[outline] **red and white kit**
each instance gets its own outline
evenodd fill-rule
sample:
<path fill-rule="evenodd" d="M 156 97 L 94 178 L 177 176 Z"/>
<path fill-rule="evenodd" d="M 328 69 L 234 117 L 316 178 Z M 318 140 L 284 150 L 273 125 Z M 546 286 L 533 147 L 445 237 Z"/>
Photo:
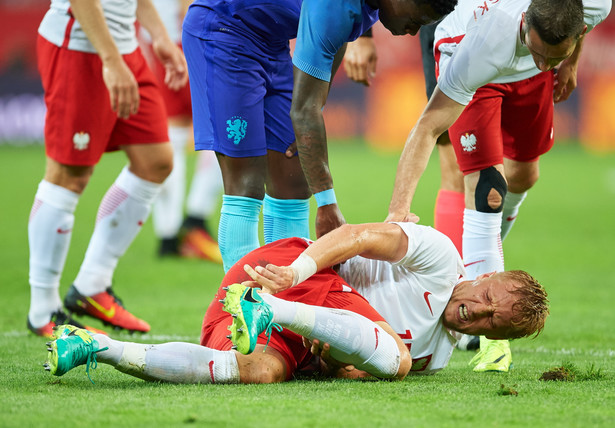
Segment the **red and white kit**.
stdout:
<path fill-rule="evenodd" d="M 448 330 L 442 323 L 441 317 L 455 286 L 466 273 L 459 255 L 449 238 L 432 228 L 412 223 L 397 223 L 404 231 L 408 237 L 408 249 L 406 255 L 397 263 L 354 257 L 341 266 L 340 275 L 361 294 L 365 297 L 402 339 L 409 349 L 413 360 L 411 374 L 430 374 L 446 367 L 460 334 Z"/>
<path fill-rule="evenodd" d="M 37 49 L 39 68 L 45 93 L 47 109 L 45 136 L 47 154 L 53 159 L 66 165 L 95 165 L 105 151 L 117 150 L 120 145 L 168 142 L 165 110 L 155 79 L 138 47 L 135 31 L 137 0 L 101 0 L 106 23 L 118 49 L 139 84 L 140 102 L 138 112 L 126 120 L 118 118 L 116 113 L 112 111 L 108 91 L 102 77 L 102 62 L 77 20 L 72 16 L 69 0 L 52 0 L 50 8 L 41 22 Z"/>
<path fill-rule="evenodd" d="M 532 0 L 507 1 L 503 0 L 460 0 L 455 10 L 442 21 L 436 29 L 434 49 L 436 58 L 439 89 L 450 98 L 463 105 L 469 105 L 449 132 L 451 136 L 462 171 L 470 173 L 502 162 L 504 157 L 523 162 L 533 161 L 550 149 L 553 143 L 552 123 L 553 109 L 552 88 L 553 76 L 551 72 L 541 73 L 521 37 L 522 15 L 527 9 Z M 607 17 L 611 7 L 611 0 L 584 0 L 584 19 L 589 31 Z"/>

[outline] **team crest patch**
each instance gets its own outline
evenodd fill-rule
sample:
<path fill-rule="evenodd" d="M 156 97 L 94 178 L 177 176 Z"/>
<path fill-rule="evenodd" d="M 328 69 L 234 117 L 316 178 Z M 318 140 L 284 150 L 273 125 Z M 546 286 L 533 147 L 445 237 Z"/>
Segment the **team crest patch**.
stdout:
<path fill-rule="evenodd" d="M 247 121 L 238 116 L 234 116 L 226 121 L 227 125 L 228 125 L 226 129 L 227 133 L 227 138 L 233 140 L 235 145 L 239 144 L 244 138 L 246 133 L 247 127 Z"/>
<path fill-rule="evenodd" d="M 467 134 L 462 135 L 460 139 L 460 142 L 465 152 L 471 152 L 475 150 L 476 150 L 476 146 L 477 140 L 474 134 L 470 134 L 466 133 Z"/>
<path fill-rule="evenodd" d="M 89 133 L 85 132 L 76 132 L 73 137 L 74 148 L 77 150 L 82 151 L 87 149 L 89 145 L 90 140 L 90 136 Z"/>

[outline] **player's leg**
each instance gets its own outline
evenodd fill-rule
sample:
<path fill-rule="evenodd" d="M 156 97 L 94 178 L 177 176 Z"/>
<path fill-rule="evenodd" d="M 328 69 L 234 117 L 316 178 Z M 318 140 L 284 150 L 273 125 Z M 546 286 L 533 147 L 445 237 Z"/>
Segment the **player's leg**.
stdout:
<path fill-rule="evenodd" d="M 96 164 L 105 150 L 109 135 L 118 116 L 108 107 L 109 96 L 100 71 L 100 61 L 97 56 L 60 48 L 39 36 L 37 43 L 37 53 L 39 69 L 43 85 L 47 110 L 45 126 L 45 144 L 47 159 L 45 176 L 37 191 L 28 226 L 30 257 L 30 281 L 32 297 L 27 326 L 37 335 L 50 336 L 53 325 L 71 322 L 62 311 L 62 305 L 58 293 L 60 279 L 69 247 L 74 219 L 74 212 L 80 195 L 86 186 Z M 80 80 L 66 78 L 74 74 L 74 70 L 79 70 Z"/>
<path fill-rule="evenodd" d="M 502 240 L 507 235 L 517 217 L 519 210 L 528 190 L 535 184 L 539 177 L 539 156 L 549 151 L 553 145 L 553 72 L 546 72 L 522 81 L 511 83 L 512 89 L 502 105 L 502 128 L 504 132 L 504 164 L 509 190 L 504 204 L 502 224 Z M 517 126 L 521 122 L 525 126 Z"/>
<path fill-rule="evenodd" d="M 267 186 L 267 193 L 264 200 L 263 214 L 265 243 L 269 243 L 279 239 L 291 237 L 302 237 L 309 238 L 309 199 L 311 195 L 300 164 L 298 156 L 287 158 L 284 154 L 270 149 L 267 159 L 268 167 Z"/>
<path fill-rule="evenodd" d="M 234 158 L 218 153 L 217 155 L 222 174 L 224 186 L 224 192 L 218 232 L 218 239 L 223 260 L 224 270 L 228 271 L 241 257 L 260 246 L 258 231 L 258 227 L 260 212 L 264 195 L 264 181 L 266 160 L 265 156 L 245 157 Z"/>
<path fill-rule="evenodd" d="M 238 259 L 260 245 L 258 237 L 258 224 L 264 191 L 266 168 L 266 142 L 264 120 L 264 99 L 266 92 L 263 65 L 267 59 L 248 49 L 248 44 L 238 39 L 238 44 L 222 43 L 201 40 L 184 31 L 183 42 L 190 76 L 195 134 L 195 149 L 200 150 L 212 150 L 216 152 L 224 184 L 224 193 L 218 235 L 218 240 L 225 270 L 229 269 Z"/>
<path fill-rule="evenodd" d="M 448 135 L 448 131 L 438 139 L 436 146 L 438 150 L 440 163 L 441 185 L 436 199 L 434 217 L 434 227 L 449 237 L 456 247 L 460 254 L 462 254 L 463 214 L 465 207 L 463 174 L 460 171 L 456 161 L 454 150 L 451 144 Z"/>
<path fill-rule="evenodd" d="M 125 252 L 141 229 L 149 214 L 152 204 L 159 192 L 162 184 L 172 170 L 173 153 L 168 138 L 165 112 L 162 98 L 155 84 L 155 78 L 145 62 L 142 53 L 138 50 L 123 57 L 139 84 L 140 102 L 139 111 L 125 120 L 115 122 L 108 140 L 107 150 L 122 149 L 129 159 L 129 166 L 124 168 L 104 197 L 98 211 L 96 224 L 85 257 L 78 274 L 64 301 L 66 307 L 74 312 L 89 315 L 120 328 L 137 331 L 149 331 L 149 325 L 125 310 L 121 303 L 111 291 L 112 278 L 119 259 Z"/>
<path fill-rule="evenodd" d="M 180 249 L 182 255 L 190 257 L 197 257 L 213 261 L 217 263 L 223 263 L 217 240 L 212 238 L 210 220 L 219 205 L 219 200 L 223 187 L 221 172 L 214 151 L 202 150 L 197 153 L 195 170 L 187 197 L 186 214 L 182 227 L 184 231 Z"/>
<path fill-rule="evenodd" d="M 532 162 L 519 162 L 508 159 L 504 159 L 504 167 L 509 190 L 504 201 L 502 222 L 501 227 L 501 239 L 504 240 L 513 226 L 519 212 L 521 206 L 527 195 L 527 191 L 536 183 L 539 177 L 539 165 L 538 161 Z"/>
<path fill-rule="evenodd" d="M 488 85 L 479 89 L 458 120 L 449 130 L 459 164 L 464 173 L 465 203 L 463 230 L 463 254 L 468 278 L 472 279 L 483 273 L 505 270 L 500 234 L 502 210 L 507 191 L 507 184 L 504 176 L 502 131 L 500 126 L 502 101 L 505 91 L 497 85 Z M 475 371 L 508 371 L 512 360 L 508 341 L 490 341 L 481 337 L 480 344 L 480 352 L 472 361 Z"/>
<path fill-rule="evenodd" d="M 39 184 L 35 197 L 28 224 L 29 254 L 29 280 L 31 293 L 30 306 L 28 314 L 28 328 L 36 334 L 47 337 L 51 336 L 53 326 L 66 322 L 62 309 L 62 303 L 59 293 L 60 280 L 69 248 L 74 221 L 74 212 L 80 196 L 86 186 L 93 171 L 93 166 L 74 166 L 64 165 L 48 157 L 44 179 Z"/>
<path fill-rule="evenodd" d="M 410 369 L 410 356 L 402 342 L 392 330 L 387 331 L 375 322 L 362 315 L 347 310 L 316 306 L 283 300 L 271 295 L 258 293 L 255 289 L 247 288 L 239 284 L 229 286 L 224 302 L 226 312 L 236 314 L 231 329 L 231 339 L 235 341 L 239 351 L 243 353 L 253 352 L 257 336 L 263 332 L 270 335 L 273 328 L 278 325 L 309 339 L 316 339 L 323 343 L 329 343 L 331 347 L 330 355 L 337 360 L 354 366 L 375 376 L 387 378 L 403 378 Z M 375 310 L 371 309 L 373 318 L 382 319 Z M 363 299 L 364 306 L 370 307 Z"/>
<path fill-rule="evenodd" d="M 56 339 L 47 343 L 49 354 L 44 367 L 56 376 L 61 376 L 77 366 L 86 365 L 86 372 L 90 377 L 89 368 L 96 368 L 96 363 L 107 364 L 126 374 L 146 380 L 186 384 L 241 383 L 267 383 L 280 382 L 286 379 L 284 358 L 275 350 L 271 349 L 246 356 L 231 350 L 218 350 L 196 344 L 181 342 L 175 342 L 159 344 L 147 344 L 118 341 L 101 334 L 97 334 L 65 324 L 56 330 Z"/>
<path fill-rule="evenodd" d="M 289 52 L 282 52 L 278 61 L 272 61 L 269 65 L 269 75 L 273 76 L 268 81 L 268 93 L 264 100 L 265 110 L 265 125 L 268 151 L 267 162 L 266 194 L 263 207 L 263 216 L 264 236 L 266 244 L 283 238 L 294 237 L 309 237 L 309 199 L 311 195 L 299 161 L 298 155 L 287 157 L 286 152 L 295 139 L 290 113 L 293 82 L 293 68 Z"/>
<path fill-rule="evenodd" d="M 179 255 L 178 235 L 180 230 L 183 218 L 183 210 L 186 188 L 186 146 L 192 131 L 190 117 L 170 117 L 168 121 L 169 125 L 169 138 L 173 151 L 173 169 L 163 184 L 153 206 L 152 217 L 154 231 L 160 242 L 158 252 L 159 256 L 170 255 Z"/>

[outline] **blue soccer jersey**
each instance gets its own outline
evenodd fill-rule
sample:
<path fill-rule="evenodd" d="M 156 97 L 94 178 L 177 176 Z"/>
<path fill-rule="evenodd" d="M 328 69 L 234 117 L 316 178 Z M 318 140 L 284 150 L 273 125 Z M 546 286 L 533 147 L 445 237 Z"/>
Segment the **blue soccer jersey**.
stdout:
<path fill-rule="evenodd" d="M 372 9 L 364 0 L 304 0 L 302 5 L 297 36 L 297 41 L 293 58 L 293 64 L 302 71 L 321 80 L 331 81 L 331 70 L 335 54 L 344 43 L 355 40 L 375 23 L 378 19 L 378 9 Z"/>

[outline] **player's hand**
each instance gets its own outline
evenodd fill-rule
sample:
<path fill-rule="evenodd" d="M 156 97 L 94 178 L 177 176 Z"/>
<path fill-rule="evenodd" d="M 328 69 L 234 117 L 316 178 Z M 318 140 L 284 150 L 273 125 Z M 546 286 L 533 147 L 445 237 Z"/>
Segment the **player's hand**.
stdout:
<path fill-rule="evenodd" d="M 369 86 L 376 73 L 377 55 L 375 44 L 372 37 L 360 37 L 354 41 L 348 43 L 344 57 L 344 68 L 349 78 L 356 82 Z"/>
<path fill-rule="evenodd" d="M 111 107 L 114 112 L 116 112 L 119 118 L 126 119 L 132 114 L 136 114 L 138 110 L 140 98 L 139 93 L 138 84 L 133 74 L 121 57 L 119 57 L 103 62 L 103 80 L 109 92 Z"/>
<path fill-rule="evenodd" d="M 258 266 L 253 268 L 247 264 L 244 267 L 244 271 L 261 287 L 262 291 L 271 294 L 275 294 L 292 287 L 296 273 L 295 270 L 287 266 L 282 266 L 282 267 L 271 264 L 266 265 L 266 267 Z"/>
<path fill-rule="evenodd" d="M 555 75 L 553 94 L 554 103 L 558 103 L 567 100 L 573 91 L 577 86 L 577 64 L 566 61 L 563 61 Z"/>
<path fill-rule="evenodd" d="M 152 42 L 153 51 L 164 66 L 165 70 L 165 76 L 164 83 L 172 90 L 177 91 L 186 85 L 188 81 L 188 73 L 186 61 L 183 53 L 179 47 L 169 39 L 165 37 Z"/>
<path fill-rule="evenodd" d="M 418 223 L 420 220 L 419 216 L 411 212 L 401 213 L 390 212 L 384 222 L 405 222 Z"/>
<path fill-rule="evenodd" d="M 327 343 L 322 344 L 318 339 L 310 340 L 304 337 L 302 339 L 305 347 L 310 349 L 311 353 L 319 357 L 320 369 L 321 373 L 326 376 L 334 376 L 334 377 L 351 379 L 370 376 L 369 374 L 360 370 L 356 369 L 354 365 L 342 363 L 335 359 L 330 354 L 330 345 Z"/>
<path fill-rule="evenodd" d="M 294 141 L 287 149 L 285 153 L 285 156 L 290 159 L 296 154 L 298 150 L 296 141 Z"/>
<path fill-rule="evenodd" d="M 346 223 L 345 219 L 342 214 L 337 204 L 331 204 L 318 207 L 316 215 L 316 236 L 318 238 Z"/>

